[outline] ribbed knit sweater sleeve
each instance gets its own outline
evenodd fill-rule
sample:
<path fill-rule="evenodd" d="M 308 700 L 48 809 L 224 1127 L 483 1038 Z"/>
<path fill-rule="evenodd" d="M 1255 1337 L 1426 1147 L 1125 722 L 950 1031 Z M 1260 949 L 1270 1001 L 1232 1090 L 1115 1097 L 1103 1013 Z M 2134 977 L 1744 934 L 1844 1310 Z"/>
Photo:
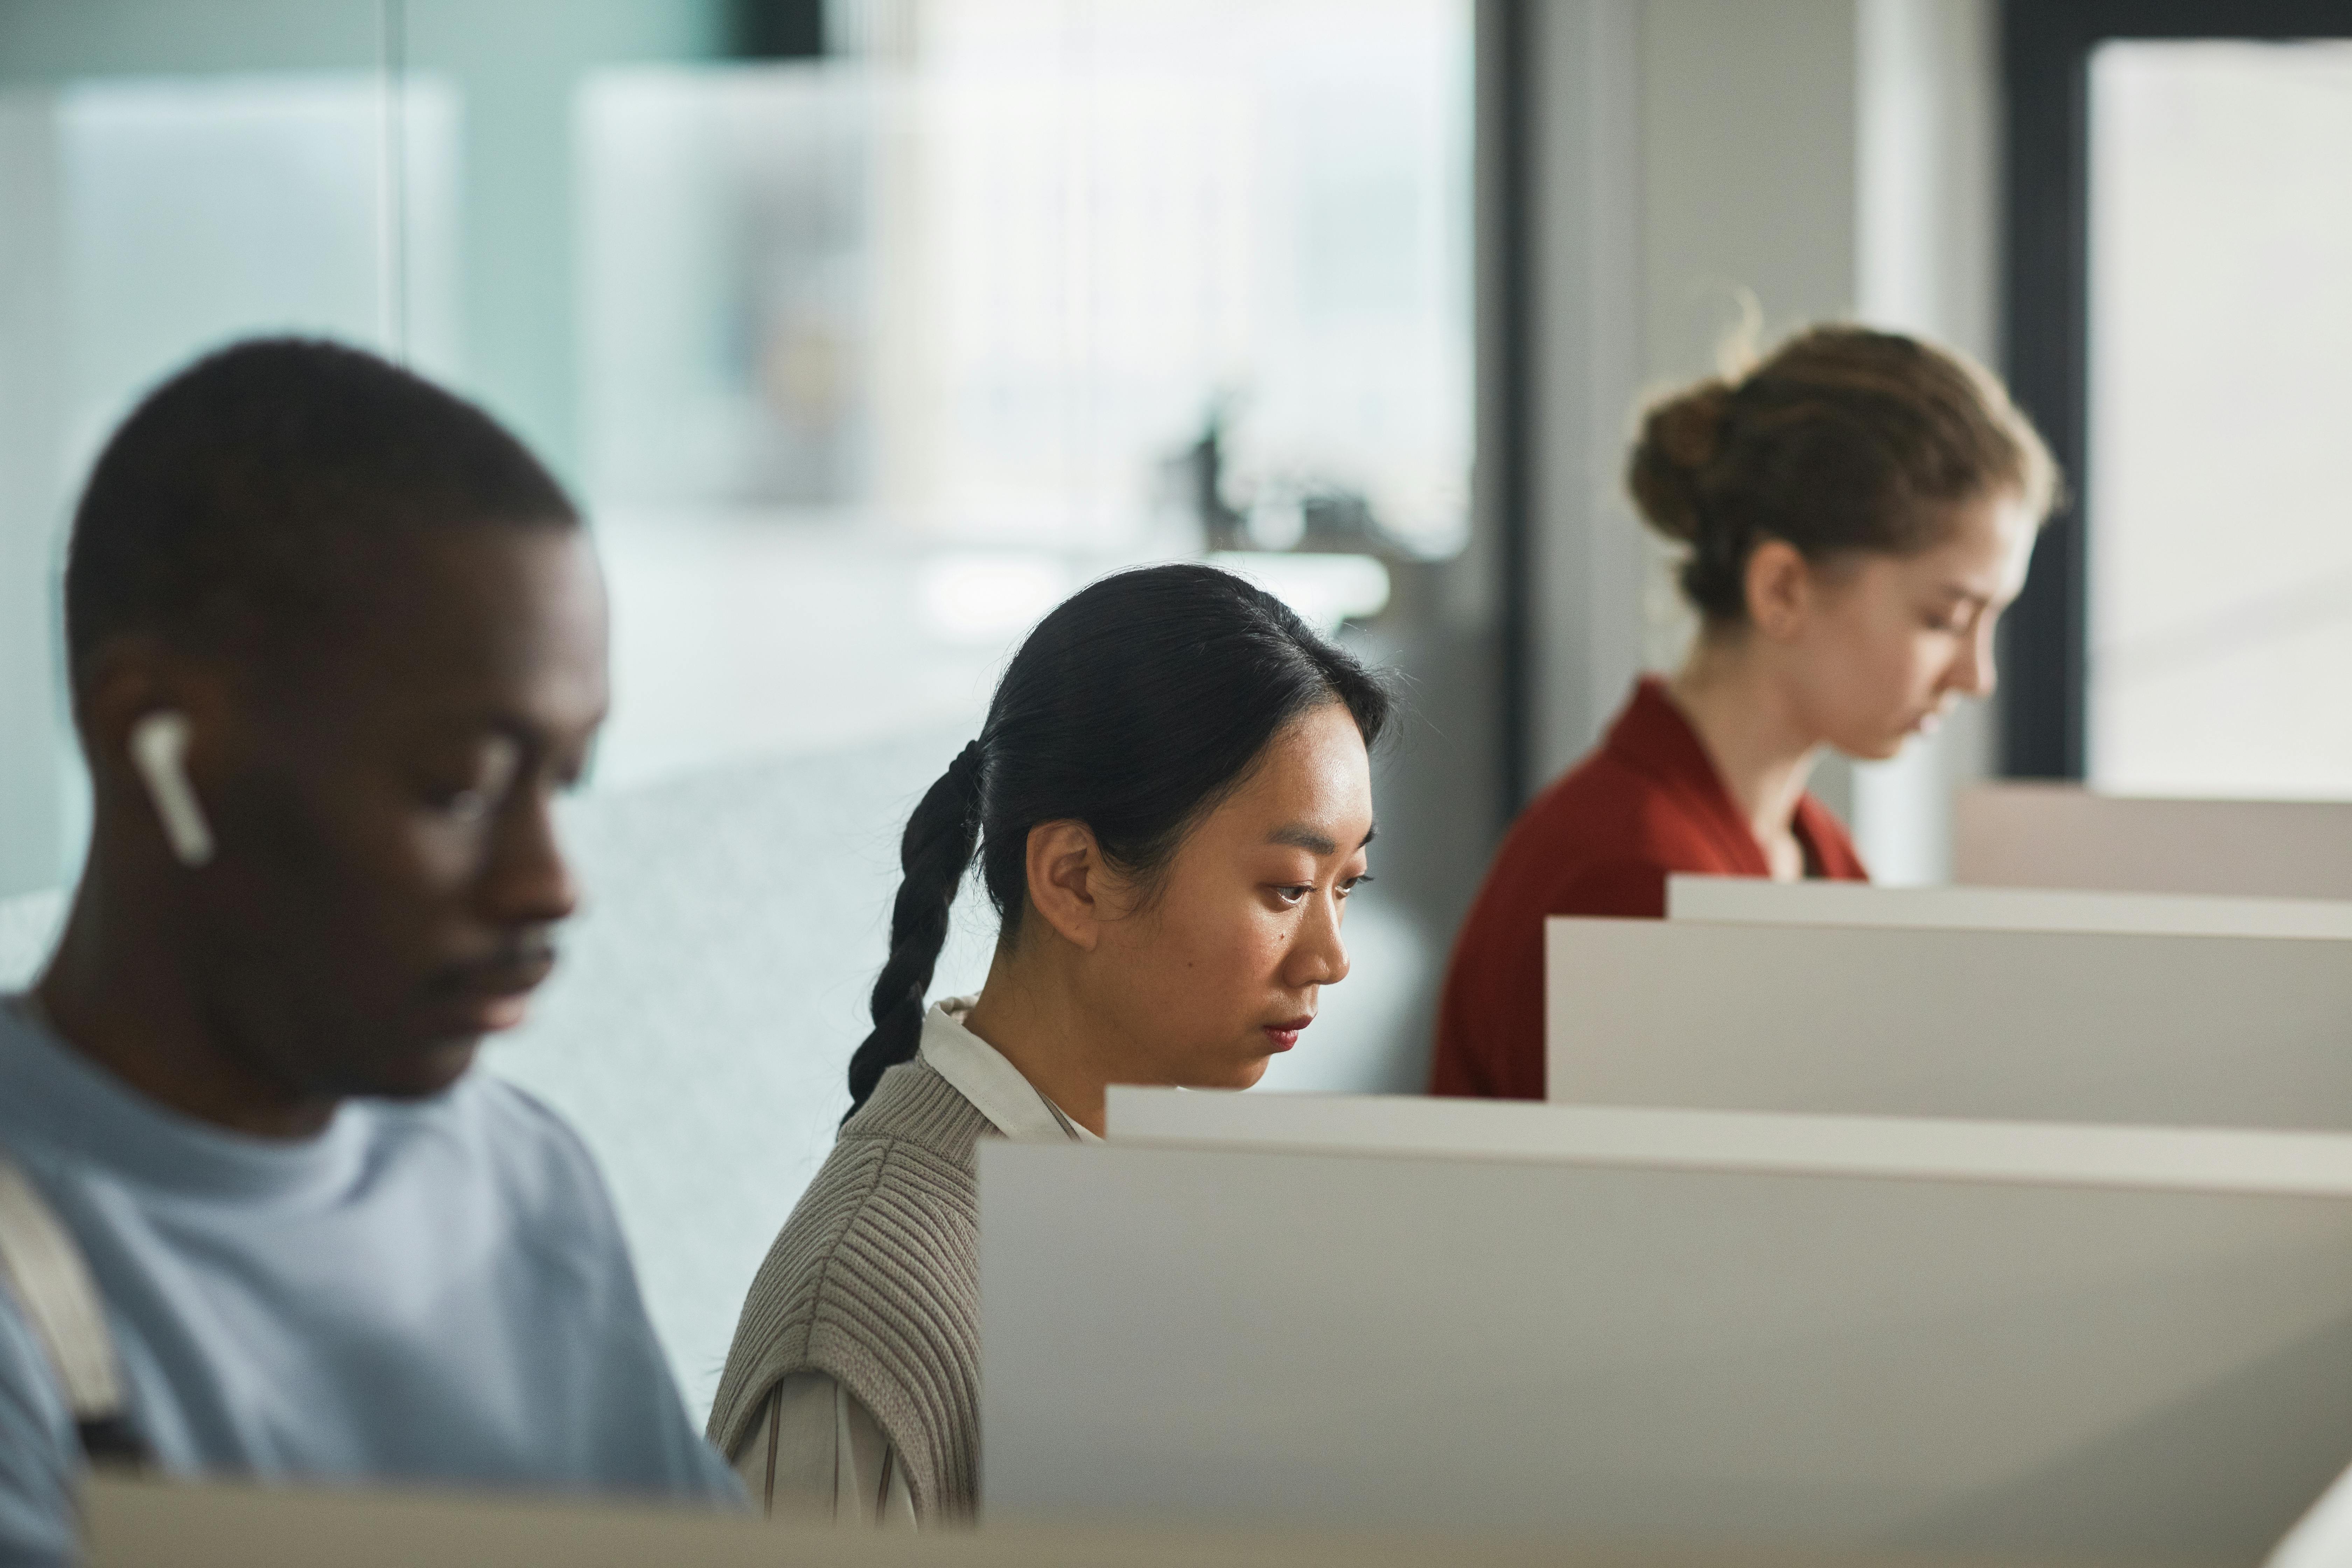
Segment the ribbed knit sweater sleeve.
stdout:
<path fill-rule="evenodd" d="M 969 1519 L 976 1511 L 978 1464 L 978 1215 L 975 1144 L 991 1129 L 987 1118 L 920 1059 L 891 1068 L 866 1104 L 842 1130 L 834 1150 L 787 1221 L 752 1283 L 714 1404 L 709 1436 L 730 1458 L 742 1446 L 771 1390 L 794 1371 L 816 1370 L 833 1376 L 874 1415 L 906 1468 L 918 1514 L 922 1519 Z"/>

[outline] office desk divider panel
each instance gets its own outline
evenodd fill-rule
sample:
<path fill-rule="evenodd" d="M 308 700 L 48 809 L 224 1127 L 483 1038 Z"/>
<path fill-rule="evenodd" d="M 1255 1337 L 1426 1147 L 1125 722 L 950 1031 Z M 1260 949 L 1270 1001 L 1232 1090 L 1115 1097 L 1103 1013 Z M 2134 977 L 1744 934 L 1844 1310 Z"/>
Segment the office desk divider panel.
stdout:
<path fill-rule="evenodd" d="M 1511 1162 L 1539 1161 L 1795 1174 L 1838 1174 L 2132 1187 L 2154 1184 L 2202 1191 L 2328 1196 L 2352 1184 L 2352 1138 L 2327 1132 L 2204 1129 L 2184 1137 L 2179 1130 L 2136 1126 L 1702 1110 L 1385 1096 L 1210 1092 L 1115 1085 L 1109 1094 L 1109 1134 L 1121 1144 L 1254 1149 L 1294 1152 L 1378 1153 Z"/>
<path fill-rule="evenodd" d="M 1624 1553 L 1595 1552 L 1570 1558 L 1523 1543 L 1351 1536 L 1275 1538 L 1109 1530 L 905 1531 L 839 1529 L 826 1522 L 781 1523 L 703 1510 L 599 1501 L 349 1489 L 299 1489 L 104 1479 L 91 1484 L 85 1498 L 90 1541 L 85 1568 L 1735 1568 L 1729 1558 L 1633 1562 Z M 1881 1560 L 1855 1562 L 1843 1568 L 1952 1568 L 1956 1565 Z"/>
<path fill-rule="evenodd" d="M 1755 1548 L 1659 1553 L 1609 1547 L 1564 1551 L 1555 1544 L 1434 1537 L 1175 1532 L 1118 1529 L 894 1531 L 786 1524 L 639 1506 L 358 1490 L 258 1488 L 230 1483 L 181 1484 L 106 1479 L 91 1484 L 86 1500 L 92 1538 L 89 1568 L 2070 1568 L 2065 1562 L 1978 1561 L 1901 1553 L 1801 1554 Z"/>
<path fill-rule="evenodd" d="M 1783 883 L 1762 879 L 1675 874 L 1668 879 L 1667 918 L 1729 922 L 1885 926 L 2193 935 L 2352 938 L 2352 900 L 2241 898 L 1978 886 L 1895 888 L 1816 879 Z"/>
<path fill-rule="evenodd" d="M 1955 803 L 1953 877 L 1958 883 L 2252 897 L 2352 899 L 2352 802 L 2203 800 L 2103 795 L 2071 784 L 2005 782 L 1962 790 Z"/>
<path fill-rule="evenodd" d="M 1776 1542 L 1784 1547 L 2255 1562 L 2352 1458 L 2352 1140 L 2124 1130 L 2087 1176 L 2065 1128 L 1962 1129 L 1934 1158 L 1972 1175 L 1874 1173 L 1888 1130 L 1824 1119 L 1696 1117 L 1678 1129 L 1655 1112 L 1423 1102 L 1276 1101 L 1253 1131 L 1218 1106 L 1144 1109 L 1122 1096 L 1108 1145 L 982 1147 L 983 1489 L 992 1518 L 1122 1515 L 1213 1524 L 1488 1531 L 1637 1544 Z M 1475 1139 L 1480 1116 L 1496 1129 L 1478 1156 L 1406 1151 Z M 1192 1123 L 1199 1142 L 1127 1141 L 1148 1116 L 1171 1138 Z M 1292 1110 L 1322 1116 L 1322 1127 L 1277 1125 Z M 1366 1118 L 1361 1144 L 1344 1147 L 1348 1117 Z"/>
<path fill-rule="evenodd" d="M 1717 1109 L 2225 1127 L 2352 1129 L 2352 943 L 2338 940 L 1779 925 L 1552 918 L 1547 924 L 1548 1089 L 1552 1100 Z"/>

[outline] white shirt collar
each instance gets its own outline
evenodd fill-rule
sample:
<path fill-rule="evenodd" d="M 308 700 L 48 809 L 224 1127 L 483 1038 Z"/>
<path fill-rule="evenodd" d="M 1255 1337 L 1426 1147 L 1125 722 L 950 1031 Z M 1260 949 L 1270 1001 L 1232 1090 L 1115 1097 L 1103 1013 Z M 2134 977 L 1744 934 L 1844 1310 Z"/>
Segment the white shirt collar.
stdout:
<path fill-rule="evenodd" d="M 978 997 L 957 997 L 936 1003 L 924 1017 L 919 1050 L 922 1058 L 976 1108 L 1009 1140 L 1024 1142 L 1101 1142 L 1096 1135 L 1054 1106 L 1008 1059 L 961 1023 Z"/>

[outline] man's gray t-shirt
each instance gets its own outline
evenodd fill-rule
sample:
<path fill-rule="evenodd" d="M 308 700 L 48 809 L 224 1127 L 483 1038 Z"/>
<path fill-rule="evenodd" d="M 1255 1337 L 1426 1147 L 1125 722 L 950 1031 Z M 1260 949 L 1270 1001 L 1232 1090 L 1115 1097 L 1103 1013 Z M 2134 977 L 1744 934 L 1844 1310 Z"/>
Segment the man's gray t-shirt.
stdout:
<path fill-rule="evenodd" d="M 289 1142 L 238 1135 L 168 1111 L 47 1034 L 0 997 L 0 1146 L 24 1168 L 82 1246 L 105 1304 L 128 1385 L 130 1420 L 168 1471 L 736 1498 L 734 1479 L 690 1423 L 646 1317 L 620 1232 L 590 1155 L 557 1116 L 520 1089 L 477 1071 L 430 1101 L 349 1100 L 318 1138 Z M 72 1419 L 37 1340 L 0 1288 L 0 1564 L 60 1563 L 72 1553 L 79 1450 Z"/>

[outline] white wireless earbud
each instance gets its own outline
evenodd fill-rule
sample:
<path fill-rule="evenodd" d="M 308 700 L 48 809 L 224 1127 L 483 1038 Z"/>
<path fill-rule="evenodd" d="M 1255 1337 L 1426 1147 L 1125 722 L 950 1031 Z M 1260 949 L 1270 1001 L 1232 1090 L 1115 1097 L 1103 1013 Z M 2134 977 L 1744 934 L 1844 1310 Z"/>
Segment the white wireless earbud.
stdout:
<path fill-rule="evenodd" d="M 192 868 L 204 866 L 214 855 L 214 842 L 209 826 L 184 768 L 184 758 L 192 732 L 192 724 L 184 713 L 166 710 L 149 714 L 133 725 L 128 751 L 148 790 L 173 853 L 183 865 Z"/>

